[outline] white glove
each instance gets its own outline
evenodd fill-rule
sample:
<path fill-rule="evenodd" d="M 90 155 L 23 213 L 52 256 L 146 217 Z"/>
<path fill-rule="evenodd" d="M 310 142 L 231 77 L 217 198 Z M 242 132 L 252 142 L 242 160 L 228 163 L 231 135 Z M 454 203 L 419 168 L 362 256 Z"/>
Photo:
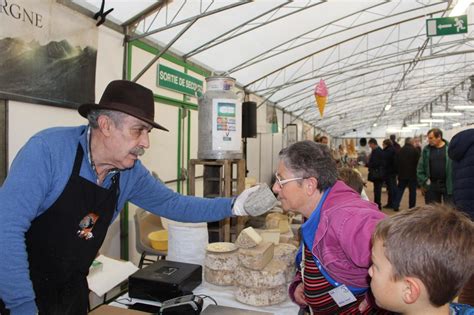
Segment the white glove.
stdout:
<path fill-rule="evenodd" d="M 232 211 L 233 215 L 238 216 L 246 216 L 248 215 L 244 208 L 244 204 L 247 199 L 251 194 L 259 189 L 259 185 L 257 185 L 250 188 L 246 189 L 240 194 L 236 198 L 233 205 Z"/>

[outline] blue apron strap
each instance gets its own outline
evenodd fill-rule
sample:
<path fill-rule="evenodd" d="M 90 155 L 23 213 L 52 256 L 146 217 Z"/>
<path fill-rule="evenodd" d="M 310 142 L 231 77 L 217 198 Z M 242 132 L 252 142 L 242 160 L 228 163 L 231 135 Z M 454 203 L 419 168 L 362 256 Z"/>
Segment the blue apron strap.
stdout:
<path fill-rule="evenodd" d="M 312 251 L 312 246 L 318 225 L 319 225 L 320 215 L 321 209 L 330 191 L 329 187 L 324 193 L 317 207 L 313 213 L 310 217 L 302 226 L 302 242 L 299 248 L 295 258 L 295 263 L 298 268 L 301 264 L 301 263 L 304 258 L 303 245 Z M 316 265 L 321 273 L 330 284 L 335 287 L 342 285 L 331 277 L 324 268 L 317 257 L 313 253 L 313 259 Z M 366 292 L 369 288 L 359 288 L 346 285 L 346 286 L 353 294 L 358 295 Z"/>

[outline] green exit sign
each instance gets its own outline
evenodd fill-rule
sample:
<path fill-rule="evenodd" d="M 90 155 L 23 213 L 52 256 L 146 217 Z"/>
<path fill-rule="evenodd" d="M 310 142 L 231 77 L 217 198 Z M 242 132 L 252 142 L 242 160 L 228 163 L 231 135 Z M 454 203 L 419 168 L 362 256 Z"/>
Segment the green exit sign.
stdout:
<path fill-rule="evenodd" d="M 157 86 L 171 90 L 176 92 L 181 93 L 192 96 L 201 96 L 203 89 L 203 81 L 202 81 L 187 74 L 179 71 L 175 69 L 159 64 L 157 68 Z"/>
<path fill-rule="evenodd" d="M 451 17 L 447 17 L 430 19 L 426 20 L 426 29 L 428 37 L 448 35 L 467 33 L 468 31 L 468 26 L 467 15 L 461 15 L 463 16 Z"/>

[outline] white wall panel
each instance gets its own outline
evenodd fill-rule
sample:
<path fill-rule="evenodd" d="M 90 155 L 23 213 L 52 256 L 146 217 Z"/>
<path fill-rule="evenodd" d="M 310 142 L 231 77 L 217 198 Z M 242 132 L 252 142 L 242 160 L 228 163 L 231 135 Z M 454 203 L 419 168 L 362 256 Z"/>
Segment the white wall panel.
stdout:
<path fill-rule="evenodd" d="M 43 105 L 32 104 L 13 101 L 8 101 L 8 108 L 9 129 L 8 134 L 8 147 L 9 153 L 8 155 L 9 167 L 18 152 L 31 136 L 44 129 L 59 126 L 74 126 L 87 124 L 86 120 L 80 116 L 76 110 Z"/>
<path fill-rule="evenodd" d="M 283 147 L 283 143 L 284 143 L 282 130 L 283 130 L 282 120 L 283 118 L 283 113 L 281 110 L 277 110 L 278 128 L 278 133 L 274 133 L 273 136 L 272 154 L 273 168 L 276 170 L 278 163 L 279 159 L 278 158 L 278 154 Z"/>
<path fill-rule="evenodd" d="M 272 133 L 268 133 L 264 134 L 260 134 L 261 139 L 260 148 L 260 160 L 262 161 L 260 164 L 260 182 L 264 182 L 270 185 L 271 183 L 272 174 L 274 173 L 275 167 L 272 162 Z"/>
<path fill-rule="evenodd" d="M 113 80 L 122 79 L 123 59 L 123 36 L 120 34 L 110 29 L 104 27 L 100 27 L 97 56 L 96 79 L 96 101 L 98 102 L 108 83 Z"/>
<path fill-rule="evenodd" d="M 260 180 L 259 176 L 260 176 L 259 172 L 260 162 L 260 134 L 258 134 L 257 138 L 248 138 L 247 141 L 247 168 L 248 172 L 247 177 L 253 177 L 258 181 Z"/>

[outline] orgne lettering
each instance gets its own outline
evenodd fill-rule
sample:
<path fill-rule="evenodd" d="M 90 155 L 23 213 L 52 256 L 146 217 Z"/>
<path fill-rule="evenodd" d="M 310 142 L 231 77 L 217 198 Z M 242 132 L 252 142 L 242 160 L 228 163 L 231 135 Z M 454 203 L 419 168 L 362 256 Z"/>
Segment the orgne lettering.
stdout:
<path fill-rule="evenodd" d="M 39 28 L 43 28 L 42 19 L 43 21 L 43 16 L 40 14 L 30 9 L 25 8 L 15 3 L 8 2 L 8 0 L 3 0 L 2 5 L 0 5 L 0 14 L 2 13 L 11 18 L 30 24 L 35 27 Z"/>

